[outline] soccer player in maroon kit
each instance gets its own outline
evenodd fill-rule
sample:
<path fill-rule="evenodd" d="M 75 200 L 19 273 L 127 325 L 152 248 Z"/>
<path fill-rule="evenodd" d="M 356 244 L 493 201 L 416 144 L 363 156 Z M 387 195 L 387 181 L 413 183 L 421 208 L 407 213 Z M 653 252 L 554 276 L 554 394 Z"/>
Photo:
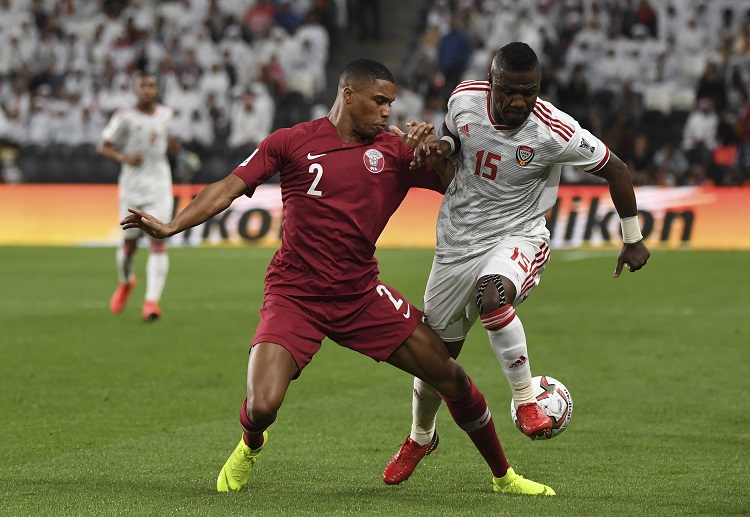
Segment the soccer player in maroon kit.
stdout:
<path fill-rule="evenodd" d="M 431 328 L 421 322 L 422 312 L 378 279 L 375 242 L 411 187 L 426 188 L 442 192 L 452 177 L 442 177 L 430 167 L 409 171 L 415 146 L 433 131 L 431 126 L 415 123 L 407 134 L 392 126 L 393 134 L 385 130 L 396 88 L 392 74 L 380 62 L 360 58 L 348 64 L 341 73 L 337 98 L 327 117 L 281 129 L 268 136 L 249 157 L 227 177 L 206 187 L 171 223 L 164 223 L 135 208 L 121 223 L 124 229 L 137 227 L 157 238 L 165 238 L 206 221 L 230 206 L 241 195 L 251 196 L 257 187 L 279 171 L 284 214 L 282 244 L 269 265 L 265 279 L 264 300 L 249 357 L 246 397 L 239 415 L 244 435 L 218 475 L 217 490 L 223 492 L 242 490 L 268 437 L 267 429 L 274 421 L 290 384 L 319 349 L 324 337 L 379 361 L 385 361 L 429 383 L 439 391 L 456 423 L 467 433 L 492 470 L 494 491 L 507 493 L 555 495 L 551 487 L 523 478 L 511 469 L 501 447 L 485 399 Z"/>

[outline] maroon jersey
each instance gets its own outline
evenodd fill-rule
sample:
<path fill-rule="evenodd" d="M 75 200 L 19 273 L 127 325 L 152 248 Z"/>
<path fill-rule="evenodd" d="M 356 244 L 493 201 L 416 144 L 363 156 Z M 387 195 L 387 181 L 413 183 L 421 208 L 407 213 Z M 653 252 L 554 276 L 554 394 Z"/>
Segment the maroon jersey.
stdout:
<path fill-rule="evenodd" d="M 377 239 L 411 187 L 419 187 L 444 192 L 444 188 L 435 172 L 429 167 L 410 172 L 409 165 L 414 152 L 392 133 L 384 132 L 367 142 L 344 143 L 328 119 L 322 118 L 276 131 L 263 140 L 256 151 L 232 172 L 247 182 L 250 197 L 257 187 L 279 171 L 284 216 L 282 243 L 268 267 L 265 286 L 266 292 L 296 296 L 335 296 L 361 294 L 375 287 L 378 273 L 377 262 L 374 256 Z"/>

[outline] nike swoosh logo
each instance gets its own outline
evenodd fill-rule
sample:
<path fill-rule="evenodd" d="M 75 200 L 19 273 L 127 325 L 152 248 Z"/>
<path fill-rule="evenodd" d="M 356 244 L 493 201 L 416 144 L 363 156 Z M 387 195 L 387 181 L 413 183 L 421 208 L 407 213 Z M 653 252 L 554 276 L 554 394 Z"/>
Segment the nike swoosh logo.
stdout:
<path fill-rule="evenodd" d="M 405 314 L 401 314 L 405 317 L 404 318 L 408 319 L 410 316 L 410 306 L 407 302 L 407 310 Z"/>
<path fill-rule="evenodd" d="M 318 158 L 319 158 L 326 155 L 326 153 L 324 153 L 317 155 L 313 155 L 312 153 L 308 153 L 307 156 L 308 159 L 311 160 Z"/>

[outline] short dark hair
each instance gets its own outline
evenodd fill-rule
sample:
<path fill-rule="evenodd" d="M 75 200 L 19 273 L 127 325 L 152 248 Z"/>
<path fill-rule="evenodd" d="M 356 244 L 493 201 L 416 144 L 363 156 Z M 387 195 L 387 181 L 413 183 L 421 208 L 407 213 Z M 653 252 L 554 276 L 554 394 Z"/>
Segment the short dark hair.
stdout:
<path fill-rule="evenodd" d="M 496 52 L 492 60 L 491 73 L 494 76 L 501 71 L 518 72 L 529 72 L 540 68 L 539 61 L 537 56 L 533 49 L 527 44 L 522 42 L 513 42 L 506 45 Z"/>
<path fill-rule="evenodd" d="M 348 63 L 344 68 L 341 73 L 339 81 L 339 89 L 346 85 L 357 87 L 363 86 L 363 84 L 373 82 L 379 80 L 384 80 L 395 84 L 395 80 L 392 74 L 385 65 L 379 62 L 365 58 L 359 58 Z"/>
<path fill-rule="evenodd" d="M 158 83 L 158 78 L 156 73 L 146 70 L 138 70 L 135 75 L 134 79 L 137 84 L 145 78 L 152 78 Z"/>

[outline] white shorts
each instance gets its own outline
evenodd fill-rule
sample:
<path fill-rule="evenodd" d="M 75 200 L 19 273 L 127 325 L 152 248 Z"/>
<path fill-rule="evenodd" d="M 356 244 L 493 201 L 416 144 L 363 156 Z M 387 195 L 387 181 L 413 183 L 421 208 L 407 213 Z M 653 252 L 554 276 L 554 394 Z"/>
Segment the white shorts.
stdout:
<path fill-rule="evenodd" d="M 127 209 L 129 208 L 136 208 L 152 215 L 164 223 L 171 221 L 173 216 L 174 200 L 173 196 L 169 195 L 148 202 L 138 201 L 135 197 L 120 196 L 119 201 L 119 215 L 121 220 L 130 214 Z M 124 239 L 138 239 L 140 236 L 145 235 L 143 231 L 137 228 L 132 228 L 122 231 Z"/>
<path fill-rule="evenodd" d="M 486 253 L 449 263 L 439 263 L 434 261 L 426 287 L 424 299 L 424 313 L 426 322 L 444 341 L 451 342 L 465 339 L 470 329 L 479 316 L 476 301 L 476 282 L 481 277 L 494 274 L 501 275 L 511 280 L 515 286 L 517 295 L 512 305 L 519 305 L 540 282 L 540 278 L 550 258 L 549 240 L 543 237 L 521 237 L 513 236 L 504 239 Z"/>

